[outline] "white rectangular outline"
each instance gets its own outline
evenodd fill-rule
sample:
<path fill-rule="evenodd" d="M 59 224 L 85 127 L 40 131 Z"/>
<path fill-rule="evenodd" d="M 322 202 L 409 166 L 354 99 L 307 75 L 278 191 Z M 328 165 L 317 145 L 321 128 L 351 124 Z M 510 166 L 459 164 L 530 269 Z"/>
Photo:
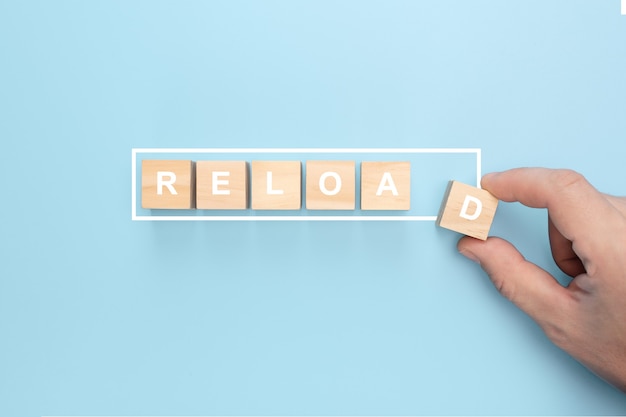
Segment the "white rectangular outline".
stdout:
<path fill-rule="evenodd" d="M 285 154 L 291 153 L 295 154 L 318 153 L 385 154 L 415 154 L 419 153 L 430 154 L 465 154 L 472 153 L 476 155 L 476 186 L 480 188 L 480 183 L 482 167 L 482 153 L 481 148 L 335 148 L 202 148 L 131 148 L 132 160 L 131 221 L 436 221 L 437 216 L 292 216 L 276 216 L 272 215 L 256 216 L 151 216 L 137 215 L 136 210 L 137 198 L 136 194 L 137 188 L 136 174 L 137 166 L 136 160 L 138 154 L 147 153 L 162 153 L 175 154 L 179 153 L 218 154 L 234 154 L 251 153 L 268 154 L 272 153 Z"/>

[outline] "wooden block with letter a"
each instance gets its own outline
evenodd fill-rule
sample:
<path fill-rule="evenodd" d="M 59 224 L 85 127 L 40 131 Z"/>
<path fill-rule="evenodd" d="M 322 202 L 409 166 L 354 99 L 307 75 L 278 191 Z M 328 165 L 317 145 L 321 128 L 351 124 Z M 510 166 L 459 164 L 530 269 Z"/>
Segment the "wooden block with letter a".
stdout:
<path fill-rule="evenodd" d="M 247 163 L 244 161 L 198 161 L 196 164 L 196 201 L 198 209 L 234 209 L 241 210 L 247 208 L 247 200 L 248 196 L 247 187 Z"/>
<path fill-rule="evenodd" d="M 299 210 L 301 207 L 301 182 L 302 170 L 300 161 L 252 161 L 251 166 L 251 208 L 254 210 Z"/>
<path fill-rule="evenodd" d="M 411 188 L 411 167 L 410 162 L 361 162 L 361 210 L 410 210 Z"/>
<path fill-rule="evenodd" d="M 456 181 L 450 181 L 443 200 L 437 220 L 437 225 L 482 240 L 486 240 L 493 220 L 498 203 L 497 199 L 487 191 Z"/>
<path fill-rule="evenodd" d="M 142 193 L 141 197 L 142 203 L 142 207 L 146 209 L 194 209 L 194 201 L 195 171 L 193 161 L 189 160 L 142 160 L 142 166 L 141 185 Z"/>

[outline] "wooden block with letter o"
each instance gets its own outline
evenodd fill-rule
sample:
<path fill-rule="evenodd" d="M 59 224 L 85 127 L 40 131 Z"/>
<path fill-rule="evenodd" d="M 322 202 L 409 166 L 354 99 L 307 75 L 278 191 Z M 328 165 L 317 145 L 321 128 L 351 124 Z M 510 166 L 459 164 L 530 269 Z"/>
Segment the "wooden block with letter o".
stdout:
<path fill-rule="evenodd" d="M 301 161 L 252 161 L 251 166 L 251 205 L 253 210 L 299 210 L 301 207 Z"/>
<path fill-rule="evenodd" d="M 437 225 L 482 240 L 486 240 L 498 205 L 498 200 L 486 190 L 481 189 L 455 181 L 450 181 L 447 188 L 437 220 Z"/>
<path fill-rule="evenodd" d="M 195 183 L 194 172 L 194 163 L 189 160 L 142 160 L 141 188 L 142 192 L 141 198 L 142 202 L 142 207 L 146 209 L 190 209 L 194 208 L 194 187 Z"/>
<path fill-rule="evenodd" d="M 410 162 L 361 162 L 361 210 L 410 210 L 411 186 L 411 169 Z"/>
<path fill-rule="evenodd" d="M 310 210 L 355 210 L 355 205 L 356 183 L 355 176 L 355 161 L 306 161 L 306 208 Z"/>
<path fill-rule="evenodd" d="M 242 210 L 247 208 L 247 200 L 248 194 L 247 190 L 248 182 L 247 163 L 244 161 L 198 161 L 196 164 L 196 204 L 198 209 L 235 209 Z"/>

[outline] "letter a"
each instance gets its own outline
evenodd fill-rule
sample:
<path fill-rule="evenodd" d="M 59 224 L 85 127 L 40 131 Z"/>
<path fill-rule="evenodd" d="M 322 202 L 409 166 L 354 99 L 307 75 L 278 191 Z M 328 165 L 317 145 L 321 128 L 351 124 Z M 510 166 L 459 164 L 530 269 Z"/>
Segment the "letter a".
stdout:
<path fill-rule="evenodd" d="M 383 176 L 380 183 L 375 196 L 381 196 L 384 191 L 391 191 L 393 196 L 398 196 L 398 192 L 390 172 L 384 172 Z"/>
<path fill-rule="evenodd" d="M 466 195 L 465 199 L 462 206 L 459 216 L 463 218 L 471 221 L 476 220 L 480 216 L 482 209 L 482 202 L 478 198 L 468 195 Z M 476 206 L 475 210 L 472 214 L 468 214 L 468 210 L 470 203 L 474 203 Z"/>
<path fill-rule="evenodd" d="M 177 195 L 177 193 L 173 186 L 176 181 L 176 175 L 174 172 L 164 171 L 157 171 L 157 195 L 163 195 L 163 186 L 167 187 L 167 188 L 172 195 Z M 164 177 L 168 177 L 167 181 Z"/>

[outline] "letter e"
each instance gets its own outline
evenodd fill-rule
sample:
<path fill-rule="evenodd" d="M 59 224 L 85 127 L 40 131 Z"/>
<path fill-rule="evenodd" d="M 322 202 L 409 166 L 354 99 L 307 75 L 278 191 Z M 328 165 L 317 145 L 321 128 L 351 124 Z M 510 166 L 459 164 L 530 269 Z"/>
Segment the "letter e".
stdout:
<path fill-rule="evenodd" d="M 230 189 L 219 189 L 219 186 L 222 185 L 229 186 L 229 180 L 225 179 L 220 179 L 220 177 L 229 177 L 231 172 L 225 171 L 212 171 L 212 195 L 230 195 Z"/>

